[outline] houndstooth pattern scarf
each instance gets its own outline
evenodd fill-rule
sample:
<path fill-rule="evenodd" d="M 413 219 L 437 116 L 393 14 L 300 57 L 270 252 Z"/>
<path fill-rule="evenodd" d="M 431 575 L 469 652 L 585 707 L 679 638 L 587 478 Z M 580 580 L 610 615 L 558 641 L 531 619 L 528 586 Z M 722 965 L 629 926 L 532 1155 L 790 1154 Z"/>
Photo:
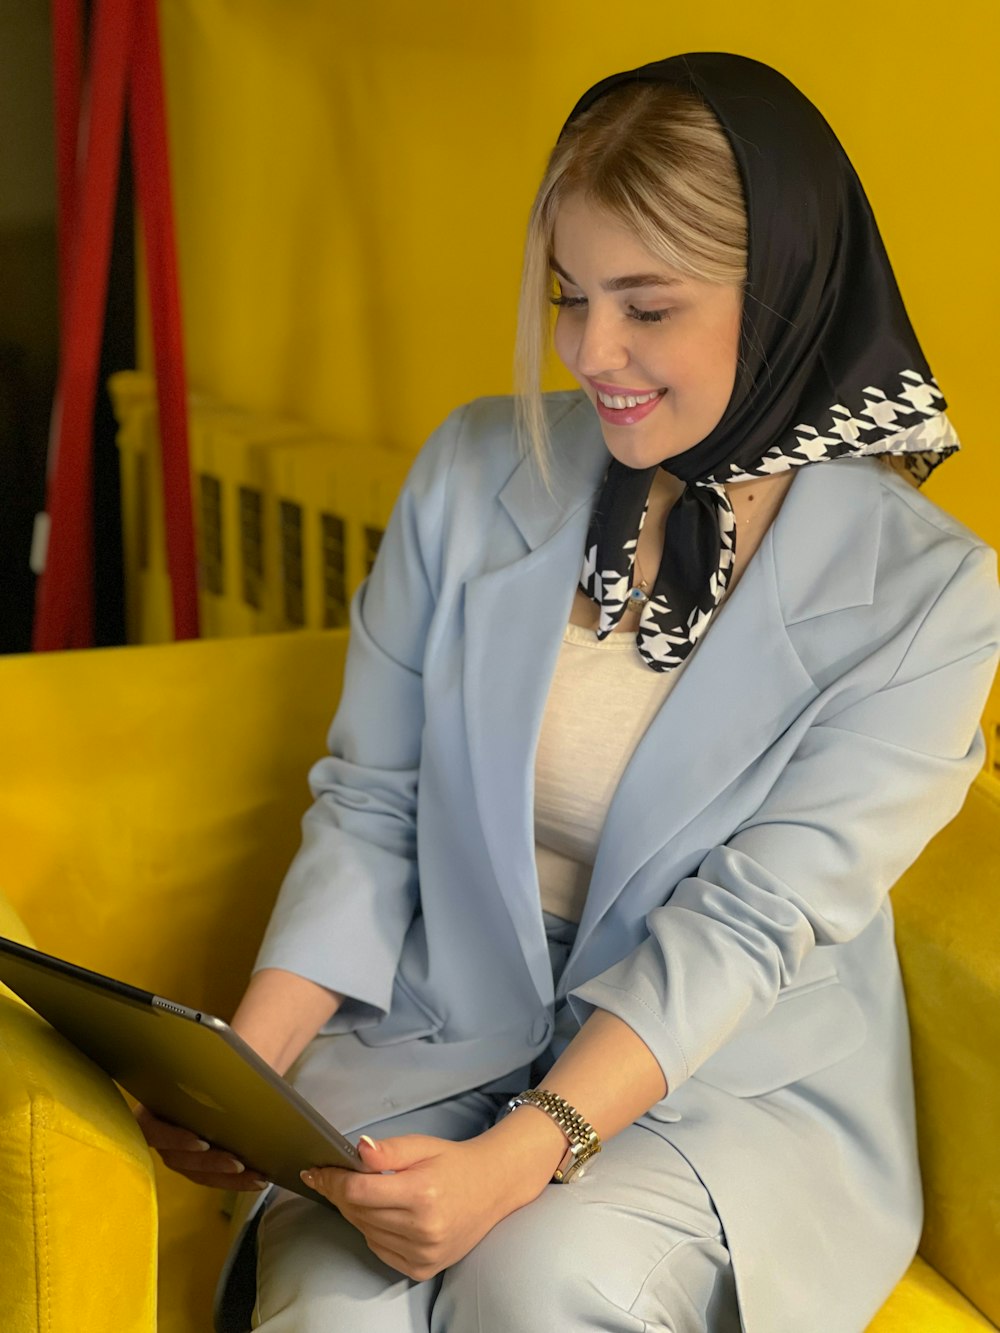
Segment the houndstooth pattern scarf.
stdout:
<path fill-rule="evenodd" d="M 784 77 L 760 62 L 718 52 L 676 57 L 605 79 L 583 96 L 562 131 L 565 135 L 596 100 L 629 81 L 671 82 L 699 94 L 715 113 L 732 143 L 744 187 L 748 218 L 748 271 L 739 359 L 744 369 L 718 427 L 699 444 L 660 465 L 686 484 L 667 518 L 663 557 L 646 601 L 642 597 L 637 648 L 650 669 L 666 672 L 684 663 L 708 627 L 731 581 L 736 551 L 736 524 L 724 485 L 775 475 L 793 468 L 874 454 L 896 454 L 919 485 L 959 445 L 944 400 L 912 330 L 867 198 L 846 154 L 818 110 Z M 600 605 L 598 637 L 612 633 L 634 596 L 635 553 L 656 468 L 634 470 L 612 459 L 592 516 L 579 586 Z"/>

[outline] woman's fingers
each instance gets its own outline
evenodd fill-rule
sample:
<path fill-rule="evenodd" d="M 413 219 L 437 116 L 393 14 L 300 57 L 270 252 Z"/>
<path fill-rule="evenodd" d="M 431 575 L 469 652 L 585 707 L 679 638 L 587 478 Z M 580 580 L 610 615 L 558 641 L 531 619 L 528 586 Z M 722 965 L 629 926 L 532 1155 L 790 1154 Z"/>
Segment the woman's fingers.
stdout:
<path fill-rule="evenodd" d="M 195 1184 L 208 1188 L 239 1192 L 261 1191 L 267 1187 L 270 1182 L 253 1172 L 247 1171 L 241 1174 L 193 1172 L 182 1170 L 176 1172 Z"/>
<path fill-rule="evenodd" d="M 217 1149 L 193 1152 L 164 1149 L 156 1149 L 166 1165 L 174 1170 L 197 1175 L 207 1174 L 235 1176 L 245 1173 L 245 1165 L 226 1151 Z"/>
<path fill-rule="evenodd" d="M 435 1275 L 445 1267 L 442 1248 L 438 1238 L 412 1230 L 412 1217 L 400 1210 L 390 1213 L 381 1209 L 374 1214 L 342 1206 L 340 1210 L 345 1219 L 361 1232 L 369 1249 L 384 1263 L 414 1280 L 424 1280 Z"/>
<path fill-rule="evenodd" d="M 143 1106 L 137 1106 L 134 1111 L 137 1122 L 147 1142 L 159 1155 L 167 1167 L 183 1175 L 191 1181 L 213 1188 L 240 1190 L 253 1190 L 263 1188 L 267 1183 L 256 1171 L 246 1169 L 245 1165 L 225 1150 L 214 1148 L 191 1131 L 162 1120 Z"/>
<path fill-rule="evenodd" d="M 192 1132 L 174 1124 L 161 1120 L 145 1107 L 140 1105 L 135 1108 L 134 1115 L 147 1142 L 150 1146 L 161 1152 L 165 1150 L 172 1151 L 201 1152 L 207 1151 L 212 1146 Z"/>
<path fill-rule="evenodd" d="M 338 1205 L 338 1210 L 353 1225 L 367 1233 L 375 1227 L 386 1232 L 402 1236 L 414 1235 L 414 1220 L 412 1214 L 402 1209 L 373 1210 L 344 1203 Z"/>
<path fill-rule="evenodd" d="M 412 1254 L 405 1254 L 396 1249 L 391 1237 L 386 1239 L 372 1235 L 365 1234 L 366 1243 L 373 1254 L 389 1267 L 415 1281 L 425 1281 L 437 1275 L 444 1266 L 432 1260 L 425 1260 Z"/>

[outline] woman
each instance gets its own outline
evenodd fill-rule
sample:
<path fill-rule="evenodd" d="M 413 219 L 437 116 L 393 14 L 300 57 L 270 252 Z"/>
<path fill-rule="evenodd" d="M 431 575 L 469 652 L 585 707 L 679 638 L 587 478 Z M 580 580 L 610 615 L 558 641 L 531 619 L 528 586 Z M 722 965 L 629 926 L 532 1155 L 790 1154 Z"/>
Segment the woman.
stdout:
<path fill-rule="evenodd" d="M 316 798 L 234 1027 L 360 1146 L 372 1174 L 312 1169 L 305 1177 L 338 1211 L 272 1189 L 259 1207 L 253 1326 L 270 1330 L 672 1329 L 677 1333 L 860 1333 L 912 1258 L 922 1222 L 906 1023 L 887 890 L 957 808 L 983 757 L 977 722 L 996 664 L 1000 611 L 993 554 L 880 459 L 919 480 L 958 446 L 908 321 L 863 191 L 818 111 L 775 71 L 739 56 L 681 56 L 603 81 L 578 103 L 555 149 L 530 222 L 522 306 L 520 434 L 508 399 L 482 400 L 452 415 L 416 459 L 371 578 L 356 600 L 343 699 L 312 781 Z M 210 1184 L 262 1185 L 249 1171 L 145 1116 L 146 1133 L 170 1165 Z M 554 345 L 582 392 L 539 396 L 536 384 L 551 296 L 558 308 Z M 247 1327 L 232 1311 L 232 1280 L 218 1326 Z"/>

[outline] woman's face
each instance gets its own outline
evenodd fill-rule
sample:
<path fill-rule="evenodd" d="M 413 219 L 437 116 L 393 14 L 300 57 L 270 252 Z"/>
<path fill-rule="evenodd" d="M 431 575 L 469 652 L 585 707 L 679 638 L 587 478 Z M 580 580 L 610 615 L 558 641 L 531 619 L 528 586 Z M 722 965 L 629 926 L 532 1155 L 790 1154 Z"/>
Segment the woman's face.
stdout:
<path fill-rule="evenodd" d="M 595 406 L 609 451 L 619 461 L 632 468 L 647 468 L 694 447 L 715 428 L 728 405 L 736 377 L 742 303 L 741 284 L 715 284 L 673 273 L 616 220 L 580 196 L 572 196 L 561 205 L 555 223 L 552 266 L 559 285 L 559 309 L 554 340 L 559 357 Z"/>

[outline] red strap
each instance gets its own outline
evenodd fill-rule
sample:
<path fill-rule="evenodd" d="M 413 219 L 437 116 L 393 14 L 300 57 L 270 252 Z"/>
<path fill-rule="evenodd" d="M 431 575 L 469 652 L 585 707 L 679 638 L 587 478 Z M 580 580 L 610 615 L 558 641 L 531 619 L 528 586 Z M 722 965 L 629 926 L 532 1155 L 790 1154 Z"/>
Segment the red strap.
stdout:
<path fill-rule="evenodd" d="M 60 204 L 59 224 L 62 308 L 59 376 L 55 399 L 47 506 L 51 526 L 45 569 L 38 586 L 33 641 L 36 650 L 86 647 L 93 642 L 92 499 L 92 430 L 106 302 L 126 91 L 131 115 L 135 172 L 146 240 L 163 450 L 168 565 L 173 589 L 175 637 L 190 638 L 198 635 L 197 584 L 178 279 L 170 192 L 164 100 L 155 0 L 97 0 L 93 15 L 88 106 L 82 110 L 88 138 L 81 171 L 77 170 L 77 140 L 80 112 L 81 29 L 79 0 L 53 0 L 53 12 Z"/>
<path fill-rule="evenodd" d="M 33 639 L 36 650 L 90 646 L 93 636 L 92 520 L 92 427 L 105 307 L 123 123 L 127 68 L 132 36 L 133 8 L 130 0 L 97 0 L 94 17 L 90 84 L 87 142 L 77 208 L 77 242 L 72 251 L 68 314 L 64 319 L 53 434 L 55 453 L 48 483 L 47 507 L 51 528 L 45 571 L 39 583 Z"/>
<path fill-rule="evenodd" d="M 155 358 L 162 454 L 167 560 L 171 581 L 175 639 L 195 638 L 199 632 L 196 555 L 191 486 L 185 376 L 177 259 L 172 206 L 164 92 L 155 0 L 135 0 L 136 33 L 129 96 L 133 159 L 139 207 L 142 217 Z"/>
<path fill-rule="evenodd" d="M 72 254 L 77 196 L 78 154 L 83 54 L 83 36 L 81 0 L 53 0 L 52 11 L 56 158 L 58 202 L 59 302 L 61 323 L 68 321 L 72 266 Z"/>

